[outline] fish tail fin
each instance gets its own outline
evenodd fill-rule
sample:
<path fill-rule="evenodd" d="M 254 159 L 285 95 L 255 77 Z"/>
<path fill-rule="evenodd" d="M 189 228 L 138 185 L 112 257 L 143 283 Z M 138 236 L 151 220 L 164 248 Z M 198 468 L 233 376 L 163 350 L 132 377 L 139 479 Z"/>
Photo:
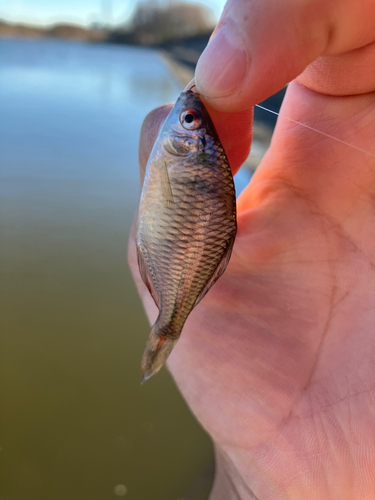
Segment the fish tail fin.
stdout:
<path fill-rule="evenodd" d="M 157 323 L 152 328 L 143 354 L 141 366 L 142 368 L 142 384 L 152 376 L 158 372 L 164 364 L 176 343 L 178 339 L 163 334 L 163 332 L 156 329 Z"/>

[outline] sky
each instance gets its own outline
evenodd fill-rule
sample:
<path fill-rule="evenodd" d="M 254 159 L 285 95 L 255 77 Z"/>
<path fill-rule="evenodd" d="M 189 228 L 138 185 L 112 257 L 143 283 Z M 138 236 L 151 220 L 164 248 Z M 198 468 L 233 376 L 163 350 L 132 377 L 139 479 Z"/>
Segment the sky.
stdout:
<path fill-rule="evenodd" d="M 104 17 L 106 22 L 111 21 L 112 24 L 117 24 L 125 22 L 131 15 L 136 5 L 137 0 L 0 0 L 0 19 L 12 22 L 18 22 L 32 24 L 46 25 L 58 22 L 69 22 L 86 25 L 96 22 L 100 22 Z M 183 0 L 193 3 L 199 3 L 207 7 L 213 12 L 216 19 L 219 17 L 226 0 Z"/>

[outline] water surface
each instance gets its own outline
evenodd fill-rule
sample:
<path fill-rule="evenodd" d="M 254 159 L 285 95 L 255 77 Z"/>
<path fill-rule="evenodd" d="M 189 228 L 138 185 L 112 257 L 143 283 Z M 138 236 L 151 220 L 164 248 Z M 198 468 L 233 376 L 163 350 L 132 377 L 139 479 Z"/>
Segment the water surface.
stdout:
<path fill-rule="evenodd" d="M 205 475 L 212 458 L 210 442 L 188 411 L 167 372 L 163 371 L 144 386 L 140 386 L 140 361 L 149 328 L 126 264 L 126 245 L 139 190 L 137 151 L 139 131 L 144 116 L 154 107 L 175 99 L 181 88 L 156 52 L 144 49 L 47 41 L 0 40 L 0 451 L 0 500 L 101 500 L 122 497 L 137 500 L 198 500 L 206 498 L 209 481 Z"/>

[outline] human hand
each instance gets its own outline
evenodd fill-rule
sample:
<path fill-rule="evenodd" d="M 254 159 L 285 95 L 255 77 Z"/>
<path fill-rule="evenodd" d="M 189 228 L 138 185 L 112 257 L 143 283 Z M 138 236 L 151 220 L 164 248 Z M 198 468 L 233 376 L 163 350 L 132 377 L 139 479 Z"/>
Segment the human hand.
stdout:
<path fill-rule="evenodd" d="M 228 270 L 191 314 L 169 361 L 169 367 L 188 404 L 214 440 L 219 464 L 211 500 L 253 499 L 366 500 L 375 499 L 375 334 L 375 146 L 375 4 L 369 0 L 318 1 L 236 0 L 229 3 L 220 22 L 232 42 L 237 39 L 251 65 L 243 77 L 233 66 L 219 74 L 213 74 L 225 55 L 217 40 L 218 32 L 198 64 L 196 78 L 198 90 L 203 94 L 235 173 L 249 148 L 251 106 L 283 87 L 290 80 L 297 77 L 288 89 L 270 149 L 238 203 L 238 233 Z M 170 108 L 164 107 L 151 113 L 143 125 L 139 160 L 143 170 L 158 130 Z M 156 309 L 138 276 L 137 281 L 151 321 L 156 318 Z M 361 151 L 294 123 L 284 116 L 358 147 Z M 133 271 L 138 274 L 133 241 L 130 254 Z M 220 98 L 218 87 L 230 84 Z M 235 25 L 231 36 L 227 27 Z"/>

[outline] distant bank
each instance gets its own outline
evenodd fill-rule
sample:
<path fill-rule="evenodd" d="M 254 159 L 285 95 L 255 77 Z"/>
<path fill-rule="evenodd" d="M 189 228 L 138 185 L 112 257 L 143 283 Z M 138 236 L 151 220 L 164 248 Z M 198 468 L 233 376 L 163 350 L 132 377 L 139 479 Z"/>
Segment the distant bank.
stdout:
<path fill-rule="evenodd" d="M 0 19 L 0 38 L 24 38 L 28 39 L 41 38 L 55 38 L 87 42 L 97 42 L 119 44 L 143 46 L 151 48 L 160 49 L 167 53 L 175 60 L 187 66 L 192 69 L 194 69 L 200 55 L 207 44 L 211 34 L 211 30 L 201 33 L 179 38 L 171 38 L 164 40 L 141 42 L 142 38 L 135 32 L 131 32 L 120 29 L 110 30 L 99 28 L 86 28 L 81 26 L 70 24 L 57 24 L 52 26 L 44 27 L 10 23 Z"/>
<path fill-rule="evenodd" d="M 21 24 L 10 23 L 0 19 L 0 37 L 21 38 L 40 38 L 49 37 L 60 38 L 73 40 L 88 41 L 106 41 L 108 37 L 107 32 L 101 29 L 87 29 L 80 26 L 69 24 L 58 24 L 51 26 L 43 27 Z"/>
<path fill-rule="evenodd" d="M 127 31 L 123 29 L 108 30 L 97 28 L 89 28 L 68 24 L 58 24 L 47 28 L 8 23 L 0 20 L 0 37 L 29 38 L 57 38 L 77 41 L 142 46 L 159 50 L 163 54 L 167 64 L 183 86 L 193 77 L 195 67 L 200 55 L 208 43 L 212 30 L 190 36 L 162 40 L 163 36 L 147 38 L 142 35 L 142 30 Z M 251 170 L 255 169 L 269 146 L 273 128 L 276 121 L 275 115 L 266 112 L 255 107 L 254 135 L 253 140 L 252 153 L 246 163 Z M 274 111 L 278 112 L 285 92 L 285 88 L 261 104 Z"/>

